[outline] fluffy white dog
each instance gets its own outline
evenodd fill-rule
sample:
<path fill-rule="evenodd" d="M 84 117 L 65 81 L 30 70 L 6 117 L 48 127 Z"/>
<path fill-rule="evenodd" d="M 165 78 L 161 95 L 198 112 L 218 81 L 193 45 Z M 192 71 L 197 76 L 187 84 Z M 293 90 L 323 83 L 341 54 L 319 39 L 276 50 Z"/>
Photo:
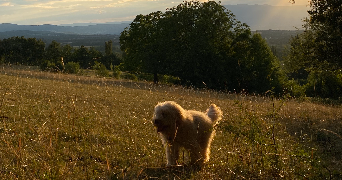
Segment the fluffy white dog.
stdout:
<path fill-rule="evenodd" d="M 161 137 L 166 150 L 167 166 L 172 166 L 177 165 L 177 161 L 179 157 L 179 150 L 182 146 L 190 152 L 191 164 L 202 166 L 205 162 L 209 160 L 211 142 L 215 134 L 214 126 L 222 117 L 222 111 L 214 103 L 207 109 L 206 113 L 192 110 L 186 110 L 176 103 L 172 101 L 167 101 L 162 103 L 158 103 L 155 107 L 155 110 L 153 118 L 153 123 Z"/>

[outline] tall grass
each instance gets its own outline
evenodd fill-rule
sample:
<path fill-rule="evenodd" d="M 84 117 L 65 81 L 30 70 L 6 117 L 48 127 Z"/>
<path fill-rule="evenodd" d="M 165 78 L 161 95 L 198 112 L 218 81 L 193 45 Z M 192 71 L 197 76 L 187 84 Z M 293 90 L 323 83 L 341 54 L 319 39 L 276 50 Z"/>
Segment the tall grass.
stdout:
<path fill-rule="evenodd" d="M 30 71 L 2 69 L 0 77 L 0 179 L 133 179 L 158 177 L 162 179 L 316 179 L 340 179 L 342 175 L 341 167 L 342 143 L 342 107 L 281 99 L 279 100 L 261 97 L 196 90 L 170 86 L 154 86 L 146 83 L 117 81 L 88 77 L 45 73 Z M 211 148 L 211 159 L 201 171 L 182 170 L 172 171 L 163 169 L 147 170 L 152 167 L 164 167 L 166 162 L 163 146 L 151 122 L 153 110 L 158 101 L 172 100 L 177 102 L 186 109 L 194 109 L 204 111 L 212 102 L 220 106 L 224 113 L 224 118 L 216 128 L 217 132 Z M 180 162 L 187 164 L 187 152 Z"/>

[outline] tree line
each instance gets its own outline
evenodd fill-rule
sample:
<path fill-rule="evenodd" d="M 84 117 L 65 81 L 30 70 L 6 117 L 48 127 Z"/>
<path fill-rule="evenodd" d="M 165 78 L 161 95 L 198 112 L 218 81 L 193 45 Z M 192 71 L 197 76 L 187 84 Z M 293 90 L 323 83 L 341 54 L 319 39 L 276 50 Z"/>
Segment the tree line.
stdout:
<path fill-rule="evenodd" d="M 0 41 L 0 53 L 1 61 L 8 63 L 18 63 L 26 65 L 40 65 L 48 63 L 58 66 L 62 56 L 65 63 L 71 62 L 78 63 L 81 68 L 100 67 L 110 69 L 115 65 L 114 72 L 125 71 L 135 74 L 151 75 L 155 84 L 164 76 L 177 78 L 179 84 L 192 87 L 213 89 L 228 92 L 241 92 L 263 94 L 270 93 L 276 95 L 288 94 L 296 97 L 305 96 L 337 99 L 341 97 L 342 89 L 342 40 L 341 3 L 325 0 L 311 0 L 310 4 L 311 10 L 307 11 L 311 17 L 304 22 L 305 31 L 291 39 L 284 61 L 280 62 L 260 34 L 252 33 L 248 25 L 238 21 L 232 13 L 219 3 L 214 1 L 202 2 L 194 1 L 184 2 L 163 12 L 159 11 L 144 15 L 137 15 L 131 24 L 120 34 L 120 46 L 122 53 L 122 58 L 118 58 L 111 50 L 111 41 L 105 42 L 105 54 L 101 53 L 94 48 L 81 47 L 75 48 L 68 45 L 61 45 L 54 41 L 46 47 L 42 41 L 32 38 L 14 37 Z"/>
<path fill-rule="evenodd" d="M 105 52 L 103 53 L 97 50 L 93 47 L 87 48 L 89 47 L 81 46 L 77 48 L 67 45 L 62 45 L 56 41 L 52 41 L 48 46 L 40 39 L 20 37 L 13 37 L 6 39 L 0 40 L 0 62 L 10 64 L 18 64 L 32 66 L 41 66 L 42 69 L 47 68 L 51 68 L 57 71 L 62 71 L 64 67 L 64 64 L 71 63 L 76 63 L 81 67 L 79 68 L 87 69 L 91 68 L 97 64 L 95 63 L 100 63 L 108 69 L 112 66 L 119 65 L 122 61 L 120 57 L 112 52 L 112 41 L 105 42 Z"/>

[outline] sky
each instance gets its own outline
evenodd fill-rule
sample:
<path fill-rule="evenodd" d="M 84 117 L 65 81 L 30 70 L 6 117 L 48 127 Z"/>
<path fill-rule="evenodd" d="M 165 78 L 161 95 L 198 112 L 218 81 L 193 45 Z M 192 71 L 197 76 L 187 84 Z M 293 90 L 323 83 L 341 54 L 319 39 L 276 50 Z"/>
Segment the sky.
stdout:
<path fill-rule="evenodd" d="M 176 6 L 182 2 L 182 0 L 0 0 L 0 23 L 9 23 L 23 25 L 35 25 L 50 24 L 57 25 L 79 23 L 101 23 L 114 22 L 131 21 L 139 14 L 146 14 L 157 11 L 164 11 L 168 8 Z M 266 4 L 276 6 L 288 6 L 309 5 L 308 0 L 297 0 L 294 5 L 288 2 L 290 0 L 221 0 L 221 5 L 251 4 L 250 5 L 258 4 L 261 5 Z"/>

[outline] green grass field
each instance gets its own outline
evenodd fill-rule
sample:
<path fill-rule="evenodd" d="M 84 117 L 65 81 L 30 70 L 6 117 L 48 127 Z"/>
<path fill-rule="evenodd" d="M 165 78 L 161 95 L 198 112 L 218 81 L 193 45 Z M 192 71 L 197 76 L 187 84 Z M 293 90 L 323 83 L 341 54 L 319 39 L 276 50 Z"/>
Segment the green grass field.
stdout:
<path fill-rule="evenodd" d="M 0 75 L 0 179 L 149 179 L 153 178 L 166 179 L 342 179 L 342 105 L 326 105 L 303 100 L 275 99 L 239 94 L 226 94 L 212 91 L 196 90 L 173 86 L 154 86 L 148 83 L 121 81 L 110 79 L 40 72 L 36 70 L 15 70 L 8 67 L 1 67 Z M 205 111 L 210 104 L 214 103 L 221 107 L 225 117 L 218 126 L 211 150 L 211 159 L 201 171 L 186 169 L 174 171 L 166 169 L 155 169 L 151 167 L 164 167 L 166 162 L 163 146 L 151 122 L 154 107 L 157 103 L 166 100 L 173 100 L 185 108 Z M 188 163 L 187 153 L 182 153 L 181 163 Z"/>

